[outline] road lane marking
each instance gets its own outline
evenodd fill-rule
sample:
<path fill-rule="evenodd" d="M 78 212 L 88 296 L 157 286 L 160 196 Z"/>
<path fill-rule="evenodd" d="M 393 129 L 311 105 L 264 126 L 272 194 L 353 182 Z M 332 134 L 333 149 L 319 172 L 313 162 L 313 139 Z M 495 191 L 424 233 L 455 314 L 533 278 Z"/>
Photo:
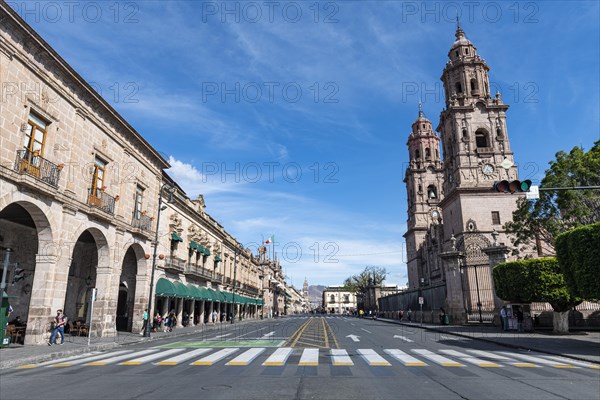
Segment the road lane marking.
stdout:
<path fill-rule="evenodd" d="M 360 329 L 370 334 L 372 334 L 372 332 L 366 329 L 362 328 Z"/>
<path fill-rule="evenodd" d="M 467 354 L 461 353 L 455 350 L 449 350 L 443 349 L 438 352 L 458 358 L 463 361 L 485 368 L 497 368 L 502 366 L 496 363 L 473 357 Z"/>
<path fill-rule="evenodd" d="M 329 347 L 329 341 L 327 332 L 325 324 L 325 319 L 322 319 L 322 323 L 324 335 L 325 343 L 325 347 Z"/>
<path fill-rule="evenodd" d="M 408 354 L 398 349 L 384 349 L 384 352 L 402 363 L 406 366 L 427 366 L 427 364 Z"/>
<path fill-rule="evenodd" d="M 156 352 L 160 349 L 154 348 L 118 356 L 111 357 L 100 361 L 95 361 L 84 364 L 86 366 L 103 366 L 108 364 L 120 362 L 133 357 L 137 357 Z"/>
<path fill-rule="evenodd" d="M 289 347 L 279 348 L 261 365 L 266 366 L 283 366 L 291 354 L 293 349 Z"/>
<path fill-rule="evenodd" d="M 311 324 L 312 318 L 312 317 L 308 319 L 294 332 L 290 338 L 291 341 L 290 344 L 291 347 L 295 347 L 296 344 L 302 335 L 302 334 L 307 327 Z"/>
<path fill-rule="evenodd" d="M 140 365 L 150 361 L 153 361 L 157 359 L 163 358 L 163 357 L 182 352 L 182 351 L 186 349 L 171 349 L 155 354 L 151 354 L 143 357 L 137 358 L 127 361 L 122 362 L 118 365 Z"/>
<path fill-rule="evenodd" d="M 225 365 L 234 366 L 245 366 L 249 364 L 257 357 L 267 349 L 265 348 L 251 348 L 230 361 Z"/>
<path fill-rule="evenodd" d="M 209 366 L 223 359 L 239 350 L 239 348 L 225 348 L 214 353 L 208 356 L 202 358 L 190 364 L 191 365 Z"/>
<path fill-rule="evenodd" d="M 412 349 L 411 351 L 420 355 L 442 366 L 449 367 L 464 367 L 465 365 L 454 361 L 445 357 L 435 354 L 428 350 L 424 349 Z"/>
<path fill-rule="evenodd" d="M 409 339 L 404 336 L 398 335 L 394 335 L 393 338 L 398 338 L 405 341 L 410 343 L 414 342 L 413 340 Z"/>
<path fill-rule="evenodd" d="M 299 363 L 299 366 L 317 366 L 318 364 L 319 353 L 319 349 L 309 348 L 308 349 L 304 349 Z"/>
<path fill-rule="evenodd" d="M 360 356 L 371 366 L 391 366 L 391 364 L 381 356 L 372 349 L 358 349 L 357 351 Z"/>
<path fill-rule="evenodd" d="M 353 366 L 354 364 L 348 355 L 345 349 L 331 349 L 330 354 L 332 358 L 332 364 L 335 366 Z"/>
<path fill-rule="evenodd" d="M 267 339 L 274 335 L 275 333 L 275 331 L 271 331 L 271 332 L 265 334 L 260 338 L 263 339 Z"/>
<path fill-rule="evenodd" d="M 156 363 L 158 365 L 163 365 L 167 366 L 176 365 L 181 362 L 186 361 L 190 359 L 206 353 L 213 350 L 210 348 L 202 348 L 191 351 L 185 353 Z"/>

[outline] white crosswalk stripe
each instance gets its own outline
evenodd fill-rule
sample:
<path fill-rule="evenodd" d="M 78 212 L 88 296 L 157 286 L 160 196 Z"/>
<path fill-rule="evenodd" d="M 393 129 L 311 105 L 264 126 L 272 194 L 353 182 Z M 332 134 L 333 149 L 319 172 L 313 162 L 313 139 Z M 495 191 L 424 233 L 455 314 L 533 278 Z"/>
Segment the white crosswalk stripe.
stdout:
<path fill-rule="evenodd" d="M 479 355 L 481 357 L 493 360 L 500 361 L 504 363 L 515 367 L 524 368 L 536 368 L 540 366 L 533 363 L 527 363 L 521 362 L 513 358 L 508 357 L 494 353 L 486 351 L 476 350 L 472 350 L 468 349 L 467 351 L 473 354 Z"/>
<path fill-rule="evenodd" d="M 412 356 L 398 349 L 384 349 L 384 352 L 402 363 L 406 366 L 427 366 L 427 364 Z"/>
<path fill-rule="evenodd" d="M 101 366 L 118 362 L 135 357 L 138 357 L 152 353 L 156 352 L 160 349 L 153 348 L 123 355 L 115 356 L 106 359 L 102 359 L 98 361 L 89 362 L 84 365 L 88 366 Z"/>
<path fill-rule="evenodd" d="M 513 357 L 534 363 L 551 366 L 555 368 L 578 368 L 576 366 L 546 359 L 539 357 L 515 353 L 498 352 L 499 354 Z"/>
<path fill-rule="evenodd" d="M 190 364 L 193 365 L 209 366 L 219 361 L 234 353 L 240 349 L 238 348 L 225 348 L 218 351 L 208 356 L 202 358 Z"/>
<path fill-rule="evenodd" d="M 60 360 L 61 361 L 56 360 L 52 360 L 35 364 L 27 364 L 17 367 L 17 369 L 26 369 L 42 367 L 47 366 L 53 366 L 59 362 L 64 363 L 74 362 L 75 361 L 83 358 L 87 358 L 91 356 L 101 352 L 93 352 L 85 354 L 73 356 Z"/>
<path fill-rule="evenodd" d="M 299 366 L 317 366 L 318 364 L 319 353 L 319 349 L 307 348 L 308 349 L 304 349 L 299 363 Z"/>
<path fill-rule="evenodd" d="M 428 350 L 424 349 L 412 349 L 411 351 L 420 355 L 442 366 L 449 367 L 464 367 L 464 365 L 462 364 L 442 356 L 435 354 Z"/>
<path fill-rule="evenodd" d="M 353 366 L 354 364 L 350 357 L 345 349 L 331 349 L 330 354 L 332 358 L 332 364 L 335 366 Z"/>
<path fill-rule="evenodd" d="M 157 365 L 176 365 L 179 363 L 183 362 L 201 355 L 211 351 L 213 348 L 202 348 L 191 351 L 185 353 L 174 357 L 169 358 L 165 360 L 158 362 Z"/>
<path fill-rule="evenodd" d="M 127 354 L 133 352 L 130 350 L 124 350 L 120 351 L 116 351 L 111 353 L 105 353 L 93 356 L 89 356 L 87 357 L 74 360 L 63 360 L 59 362 L 53 361 L 54 365 L 50 365 L 53 367 L 65 367 L 83 364 L 86 363 L 98 360 L 112 356 L 116 356 L 122 354 Z"/>
<path fill-rule="evenodd" d="M 391 366 L 391 364 L 381 356 L 372 349 L 358 349 L 357 351 L 360 356 L 371 366 Z"/>
<path fill-rule="evenodd" d="M 293 350 L 292 348 L 279 348 L 261 365 L 266 366 L 284 366 L 288 358 L 291 354 Z"/>
<path fill-rule="evenodd" d="M 499 364 L 481 359 L 473 357 L 467 354 L 461 353 L 455 350 L 442 349 L 440 352 L 447 355 L 456 357 L 462 361 L 476 365 L 480 367 L 487 368 L 502 367 Z"/>
<path fill-rule="evenodd" d="M 594 369 L 600 369 L 600 365 L 590 363 L 582 361 L 566 359 L 561 357 L 555 356 L 544 356 L 544 358 L 555 360 L 565 363 L 568 363 L 582 367 Z"/>
<path fill-rule="evenodd" d="M 235 366 L 244 366 L 249 364 L 257 357 L 267 349 L 264 348 L 251 348 L 227 363 L 226 365 Z"/>
<path fill-rule="evenodd" d="M 152 354 L 145 356 L 122 362 L 118 365 L 140 365 L 152 361 L 163 358 L 166 356 L 169 356 L 173 354 L 179 353 L 185 349 L 175 348 L 177 349 L 172 349 L 160 352 L 161 353 Z"/>

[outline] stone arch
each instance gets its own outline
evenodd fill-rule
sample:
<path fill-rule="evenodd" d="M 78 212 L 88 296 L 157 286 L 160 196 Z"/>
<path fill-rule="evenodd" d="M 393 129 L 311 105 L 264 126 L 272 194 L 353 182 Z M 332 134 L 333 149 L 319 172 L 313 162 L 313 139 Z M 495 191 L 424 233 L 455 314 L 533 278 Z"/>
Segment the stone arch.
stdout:
<path fill-rule="evenodd" d="M 486 148 L 491 146 L 489 133 L 486 129 L 482 128 L 480 128 L 476 130 L 475 135 L 476 147 L 479 148 Z"/>
<path fill-rule="evenodd" d="M 7 249 L 11 249 L 9 260 L 9 271 L 14 279 L 10 282 L 6 290 L 7 294 L 12 297 L 10 301 L 13 309 L 13 318 L 17 316 L 28 323 L 25 338 L 26 343 L 34 343 L 41 340 L 41 334 L 47 330 L 47 317 L 51 315 L 51 307 L 48 303 L 49 283 L 48 277 L 54 274 L 58 251 L 53 240 L 53 233 L 51 220 L 42 209 L 43 205 L 23 200 L 10 201 L 9 196 L 0 197 L 0 263 L 3 263 Z M 18 268 L 19 274 L 13 274 Z"/>
<path fill-rule="evenodd" d="M 142 327 L 142 319 L 136 317 L 142 315 L 147 306 L 147 292 L 149 284 L 147 270 L 147 261 L 144 250 L 139 243 L 130 243 L 126 248 L 125 253 L 121 262 L 121 266 L 119 274 L 116 313 L 116 329 L 119 331 L 132 331 Z"/>

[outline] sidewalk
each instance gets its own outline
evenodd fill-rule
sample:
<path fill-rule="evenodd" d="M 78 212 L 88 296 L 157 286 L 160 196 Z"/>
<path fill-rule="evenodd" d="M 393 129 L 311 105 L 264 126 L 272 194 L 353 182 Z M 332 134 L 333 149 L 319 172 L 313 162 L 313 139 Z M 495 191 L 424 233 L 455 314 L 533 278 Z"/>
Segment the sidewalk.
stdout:
<path fill-rule="evenodd" d="M 494 343 L 505 347 L 528 350 L 554 355 L 568 357 L 573 359 L 592 362 L 600 364 L 600 331 L 576 331 L 566 335 L 560 335 L 554 334 L 550 331 L 519 332 L 511 331 L 503 331 L 498 327 L 487 325 L 473 325 L 463 326 L 451 325 L 421 324 L 417 322 L 410 323 L 391 319 L 377 318 L 381 321 L 400 325 L 413 332 L 415 328 L 422 328 L 434 335 L 446 334 Z"/>
<path fill-rule="evenodd" d="M 199 340 L 205 339 L 208 335 L 212 336 L 217 333 L 227 332 L 262 320 L 247 319 L 233 324 L 224 322 L 222 323 L 176 328 L 171 332 L 152 332 L 150 338 L 144 337 L 138 333 L 118 332 L 113 337 L 92 337 L 88 347 L 88 337 L 79 337 L 66 334 L 64 345 L 41 345 L 13 345 L 0 349 L 0 369 L 13 368 L 21 365 L 37 363 L 95 351 L 105 350 L 121 346 L 133 345 L 148 342 L 165 340 L 170 338 L 197 335 Z M 266 321 L 279 321 L 276 319 L 270 319 Z M 59 336 L 57 342 L 61 341 Z"/>

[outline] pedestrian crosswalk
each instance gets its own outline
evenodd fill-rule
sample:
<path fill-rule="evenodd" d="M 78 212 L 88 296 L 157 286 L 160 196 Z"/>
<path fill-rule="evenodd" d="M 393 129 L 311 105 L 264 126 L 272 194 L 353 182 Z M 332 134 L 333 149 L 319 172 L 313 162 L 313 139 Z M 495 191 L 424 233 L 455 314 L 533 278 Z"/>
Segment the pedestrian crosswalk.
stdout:
<path fill-rule="evenodd" d="M 97 352 L 18 367 L 20 369 L 46 367 L 50 368 L 79 366 L 86 367 L 98 367 L 110 365 L 131 366 L 149 365 L 166 366 L 188 365 L 193 366 L 242 366 L 259 365 L 266 368 L 280 366 L 316 367 L 320 365 L 330 365 L 334 367 L 356 367 L 360 365 L 372 367 L 459 367 L 502 368 L 506 367 L 527 368 L 583 368 L 600 370 L 600 364 L 541 354 L 500 351 L 488 351 L 472 349 L 444 349 L 434 350 L 417 348 L 404 350 L 396 349 L 385 349 L 378 351 L 374 349 L 361 349 L 351 350 L 343 349 L 293 348 L 289 347 L 271 348 L 260 347 L 248 348 L 229 347 L 225 348 L 203 348 L 199 349 L 154 347 L 142 350 L 120 350 L 101 353 Z"/>

